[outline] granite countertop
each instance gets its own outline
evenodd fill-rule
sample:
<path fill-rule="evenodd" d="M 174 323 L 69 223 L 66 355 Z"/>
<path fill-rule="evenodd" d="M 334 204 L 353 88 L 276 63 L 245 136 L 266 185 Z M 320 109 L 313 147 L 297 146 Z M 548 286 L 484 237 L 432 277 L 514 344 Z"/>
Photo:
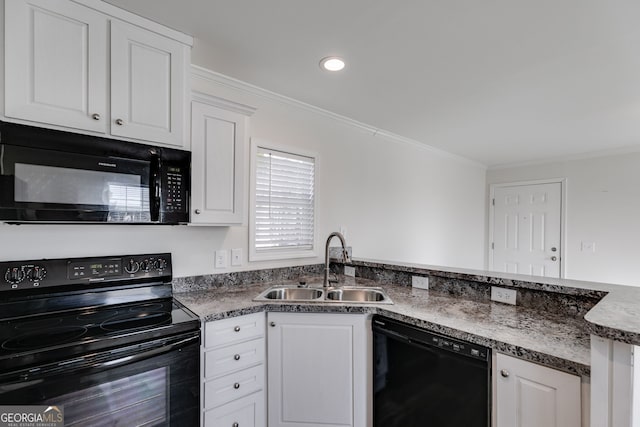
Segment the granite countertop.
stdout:
<path fill-rule="evenodd" d="M 490 271 L 453 268 L 406 263 L 392 262 L 393 270 L 410 273 L 429 274 L 450 279 L 460 279 L 495 285 L 503 285 L 516 288 L 540 290 L 548 292 L 555 292 L 567 295 L 577 295 L 597 298 L 599 302 L 584 316 L 589 333 L 602 337 L 635 345 L 640 345 L 640 287 L 594 282 L 503 273 Z M 378 268 L 388 268 L 391 263 L 383 261 L 360 259 L 355 262 L 356 265 Z"/>
<path fill-rule="evenodd" d="M 356 313 L 379 314 L 409 323 L 439 333 L 489 347 L 501 352 L 578 375 L 588 376 L 590 372 L 590 344 L 587 323 L 582 318 L 561 315 L 519 306 L 463 298 L 440 292 L 412 288 L 408 286 L 381 283 L 367 279 L 343 277 L 339 286 L 357 285 L 382 287 L 393 301 L 393 305 L 323 302 L 299 302 L 281 303 L 252 301 L 258 294 L 272 285 L 295 285 L 298 281 L 281 281 L 239 286 L 223 286 L 202 290 L 174 293 L 176 298 L 205 321 L 210 321 L 262 311 Z M 320 277 L 311 277 L 306 279 L 311 286 L 322 281 Z"/>

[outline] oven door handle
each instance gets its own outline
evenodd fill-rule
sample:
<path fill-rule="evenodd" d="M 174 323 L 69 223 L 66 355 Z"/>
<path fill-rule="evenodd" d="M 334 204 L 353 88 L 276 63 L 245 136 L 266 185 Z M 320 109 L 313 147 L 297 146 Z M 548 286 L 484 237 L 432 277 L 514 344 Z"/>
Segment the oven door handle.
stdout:
<path fill-rule="evenodd" d="M 193 342 L 199 341 L 199 336 L 194 336 L 160 347 L 149 350 L 142 353 L 132 355 L 113 360 L 97 363 L 90 366 L 95 369 L 111 368 L 126 364 L 133 363 L 152 357 L 173 351 L 184 347 Z"/>

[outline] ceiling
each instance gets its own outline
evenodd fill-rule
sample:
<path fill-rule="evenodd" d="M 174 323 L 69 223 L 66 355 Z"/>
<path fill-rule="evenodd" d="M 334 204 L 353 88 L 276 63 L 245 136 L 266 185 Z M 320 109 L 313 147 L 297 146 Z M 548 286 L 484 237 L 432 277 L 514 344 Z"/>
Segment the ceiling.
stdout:
<path fill-rule="evenodd" d="M 376 0 L 106 0 L 111 3 L 196 37 L 193 62 L 215 71 L 393 133 L 491 166 L 550 160 L 590 154 L 640 149 L 640 2 L 636 0 Z M 320 58 L 331 55 L 344 56 L 348 67 L 333 75 L 318 68 Z"/>

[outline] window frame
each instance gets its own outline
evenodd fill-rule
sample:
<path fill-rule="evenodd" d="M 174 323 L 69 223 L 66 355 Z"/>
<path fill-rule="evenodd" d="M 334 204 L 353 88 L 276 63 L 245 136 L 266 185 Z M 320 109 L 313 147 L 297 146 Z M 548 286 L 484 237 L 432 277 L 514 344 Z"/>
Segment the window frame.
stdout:
<path fill-rule="evenodd" d="M 275 144 L 265 140 L 256 138 L 251 138 L 250 143 L 250 180 L 249 221 L 249 261 L 258 261 L 279 260 L 303 258 L 317 257 L 319 244 L 318 235 L 318 185 L 319 157 L 317 153 L 294 147 L 279 144 Z M 259 148 L 291 154 L 297 156 L 308 157 L 314 159 L 314 193 L 313 210 L 314 214 L 313 229 L 313 239 L 312 248 L 308 249 L 272 249 L 260 251 L 256 250 L 255 240 L 256 230 L 256 176 L 257 166 L 256 157 Z"/>

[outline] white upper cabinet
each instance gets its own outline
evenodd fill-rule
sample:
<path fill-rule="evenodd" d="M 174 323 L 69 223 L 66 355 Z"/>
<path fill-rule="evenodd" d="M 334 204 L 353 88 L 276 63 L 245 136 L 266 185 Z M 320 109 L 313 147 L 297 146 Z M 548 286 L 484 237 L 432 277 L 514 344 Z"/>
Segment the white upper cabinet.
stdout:
<path fill-rule="evenodd" d="M 131 25 L 113 20 L 111 24 L 111 81 L 112 135 L 154 141 L 179 146 L 183 145 L 185 83 L 184 47 L 181 43 Z"/>
<path fill-rule="evenodd" d="M 192 204 L 191 220 L 193 225 L 241 225 L 244 219 L 245 183 L 244 176 L 246 157 L 248 115 L 256 111 L 250 107 L 206 95 L 194 93 L 194 100 L 192 104 L 192 139 L 191 143 L 192 155 Z"/>
<path fill-rule="evenodd" d="M 187 81 L 190 59 L 190 45 L 164 35 L 165 28 L 151 22 L 152 30 L 144 28 L 147 21 L 102 2 L 59 0 L 13 0 L 5 2 L 5 117 L 69 128 L 73 130 L 97 132 L 110 136 L 163 144 L 188 149 L 189 144 L 187 120 L 189 95 Z M 167 33 L 173 35 L 172 30 L 166 29 Z M 129 17 L 133 22 L 125 22 Z"/>
<path fill-rule="evenodd" d="M 107 129 L 107 66 L 108 56 L 106 56 L 108 20 L 105 16 L 87 8 L 65 0 L 31 0 L 27 1 L 11 0 L 5 2 L 5 58 L 6 63 L 5 112 L 7 116 L 27 120 L 104 133 Z"/>

